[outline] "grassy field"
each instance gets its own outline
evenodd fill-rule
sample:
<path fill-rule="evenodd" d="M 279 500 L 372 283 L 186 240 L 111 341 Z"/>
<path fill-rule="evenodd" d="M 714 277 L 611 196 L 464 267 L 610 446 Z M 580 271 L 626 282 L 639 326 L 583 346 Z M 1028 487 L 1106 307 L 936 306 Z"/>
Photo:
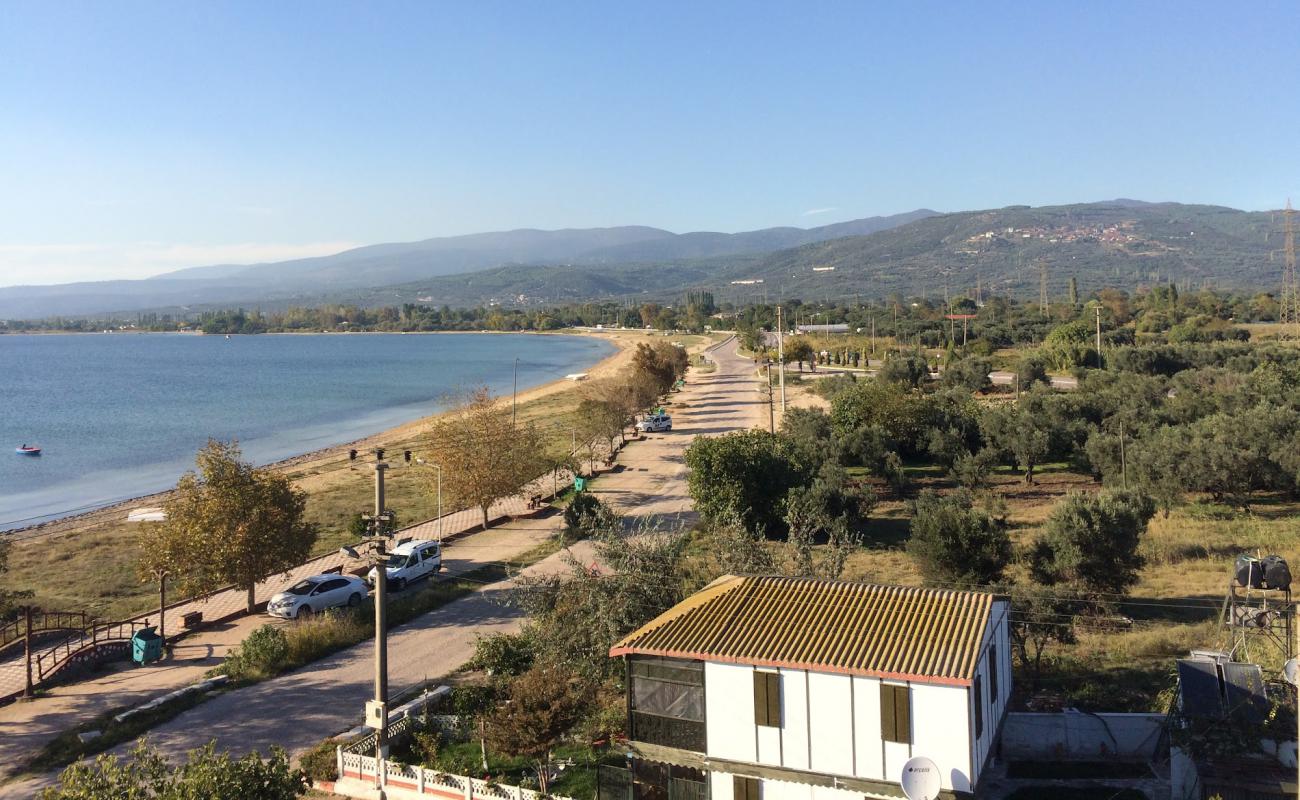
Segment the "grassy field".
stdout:
<path fill-rule="evenodd" d="M 1277 497 L 1261 497 L 1248 514 L 1197 500 L 1151 520 L 1141 548 L 1146 564 L 1129 598 L 1116 604 L 1116 615 L 1132 621 L 1123 623 L 1083 620 L 1078 624 L 1078 643 L 1049 649 L 1038 692 L 1058 696 L 1073 706 L 1114 711 L 1164 710 L 1162 693 L 1173 688 L 1174 658 L 1185 656 L 1190 649 L 1226 649 L 1230 642 L 1219 620 L 1235 557 L 1243 553 L 1277 553 L 1292 563 L 1300 563 L 1300 503 Z M 1034 485 L 1025 485 L 1017 472 L 1002 468 L 994 473 L 991 490 L 1006 504 L 1007 517 L 1017 556 L 1011 577 L 1027 578 L 1023 557 L 1055 505 L 1068 491 L 1097 491 L 1100 487 L 1088 477 L 1069 472 L 1063 463 L 1043 467 Z M 892 495 L 886 486 L 875 486 L 882 500 L 873 512 L 867 545 L 848 560 L 845 579 L 919 585 L 922 579 L 905 550 L 909 529 L 905 500 Z M 910 469 L 913 488 L 950 489 L 953 485 L 934 467 Z M 1278 651 L 1261 643 L 1248 656 L 1270 670 L 1281 669 Z M 1017 689 L 1023 701 L 1030 685 L 1028 674 L 1016 674 Z"/>
<path fill-rule="evenodd" d="M 141 525 L 125 522 L 126 508 L 114 508 L 16 536 L 4 584 L 5 589 L 34 591 L 36 603 L 54 610 L 84 610 L 105 618 L 118 619 L 148 610 L 156 603 L 156 585 L 139 580 L 136 566 L 141 540 Z M 308 494 L 307 517 L 321 527 L 315 551 L 326 553 L 353 539 L 347 527 L 354 514 L 373 509 L 374 473 L 361 459 L 350 465 L 345 444 L 280 467 Z M 364 453 L 377 446 L 386 447 L 389 464 L 386 487 L 388 503 L 404 525 L 434 517 L 437 500 L 432 487 L 433 471 L 415 464 L 405 466 L 400 452 L 409 448 L 417 458 L 421 455 L 427 419 L 371 437 L 358 446 Z M 544 434 L 549 453 L 557 456 L 570 450 L 574 430 L 581 427 L 574 411 L 585 385 L 562 383 L 522 394 L 518 413 L 522 423 L 535 422 Z M 593 380 L 622 368 L 636 342 L 662 340 L 663 333 L 636 331 L 610 331 L 604 335 L 626 348 L 592 373 Z M 670 339 L 696 352 L 722 337 L 674 335 Z M 158 497 L 129 505 L 133 506 L 157 504 Z"/>

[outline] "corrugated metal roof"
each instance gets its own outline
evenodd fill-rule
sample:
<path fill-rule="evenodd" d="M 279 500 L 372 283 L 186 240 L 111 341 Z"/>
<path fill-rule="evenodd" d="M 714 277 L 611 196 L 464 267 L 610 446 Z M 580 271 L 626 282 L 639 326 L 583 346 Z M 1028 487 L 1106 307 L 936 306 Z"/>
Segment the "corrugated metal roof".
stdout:
<path fill-rule="evenodd" d="M 724 576 L 621 640 L 611 650 L 609 655 L 644 654 L 966 685 L 973 680 L 980 644 L 988 625 L 994 597 L 989 593 L 880 585 L 805 578 Z"/>

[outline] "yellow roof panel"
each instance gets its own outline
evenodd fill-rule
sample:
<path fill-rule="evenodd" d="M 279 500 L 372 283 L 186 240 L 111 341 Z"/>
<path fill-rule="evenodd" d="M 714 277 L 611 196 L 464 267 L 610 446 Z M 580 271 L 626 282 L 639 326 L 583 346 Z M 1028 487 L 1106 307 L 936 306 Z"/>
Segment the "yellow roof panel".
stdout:
<path fill-rule="evenodd" d="M 724 576 L 622 639 L 609 651 L 611 656 L 643 654 L 965 685 L 973 680 L 980 644 L 987 628 L 994 597 L 989 593 L 880 585 L 807 578 Z"/>

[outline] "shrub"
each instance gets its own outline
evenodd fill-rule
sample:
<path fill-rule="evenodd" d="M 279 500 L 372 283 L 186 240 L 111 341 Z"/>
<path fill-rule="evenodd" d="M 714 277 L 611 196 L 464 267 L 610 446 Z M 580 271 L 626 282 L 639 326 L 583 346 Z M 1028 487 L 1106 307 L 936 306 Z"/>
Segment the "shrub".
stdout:
<path fill-rule="evenodd" d="M 329 740 L 325 740 L 303 754 L 300 759 L 300 767 L 310 781 L 333 781 L 338 779 L 336 754 L 337 750 L 337 744 Z"/>
<path fill-rule="evenodd" d="M 714 437 L 699 437 L 686 449 L 685 460 L 689 471 L 688 486 L 697 509 L 710 523 L 738 519 L 749 531 L 762 531 L 771 534 L 784 534 L 786 528 L 781 512 L 787 492 L 793 487 L 805 483 L 809 477 L 807 466 L 795 462 L 793 445 L 785 437 L 758 430 L 751 430 Z"/>
<path fill-rule="evenodd" d="M 307 663 L 365 638 L 373 631 L 371 625 L 359 609 L 336 609 L 297 623 L 289 627 L 285 635 L 287 648 L 285 668 Z"/>
<path fill-rule="evenodd" d="M 524 634 L 497 633 L 487 636 L 480 636 L 476 639 L 474 655 L 468 664 L 471 668 L 484 670 L 494 677 L 506 678 L 520 675 L 531 667 L 535 659 L 534 644 L 531 638 Z"/>
<path fill-rule="evenodd" d="M 910 504 L 913 517 L 907 551 L 918 562 L 925 581 L 934 585 L 987 586 L 1000 580 L 1012 556 L 1011 542 L 1004 525 L 981 510 L 975 509 L 969 492 L 959 491 L 945 497 L 927 489 Z"/>
<path fill-rule="evenodd" d="M 563 516 L 564 527 L 563 532 L 566 541 L 591 537 L 617 529 L 618 521 L 617 516 L 593 494 L 586 492 L 578 492 L 565 509 Z"/>
<path fill-rule="evenodd" d="M 233 651 L 228 655 L 223 667 L 224 671 L 233 678 L 248 678 L 261 677 L 274 674 L 284 667 L 289 651 L 288 639 L 283 628 L 268 624 L 256 629 Z"/>
<path fill-rule="evenodd" d="M 1145 494 L 1120 490 L 1107 490 L 1095 495 L 1078 493 L 1069 495 L 1054 508 L 1046 524 L 1043 536 L 1035 543 L 1031 556 L 1031 570 L 1036 580 L 1047 585 L 1069 583 L 1084 590 L 1098 593 L 1123 594 L 1134 584 L 1144 560 L 1139 551 L 1140 538 L 1155 510 L 1155 503 Z"/>

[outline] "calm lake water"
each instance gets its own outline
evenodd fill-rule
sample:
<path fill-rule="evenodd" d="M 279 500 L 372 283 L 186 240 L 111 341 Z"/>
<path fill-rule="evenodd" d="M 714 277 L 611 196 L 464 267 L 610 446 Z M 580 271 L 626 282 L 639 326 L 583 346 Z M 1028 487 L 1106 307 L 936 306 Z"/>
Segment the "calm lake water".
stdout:
<path fill-rule="evenodd" d="M 502 394 L 510 392 L 515 357 L 520 389 L 545 383 L 591 366 L 614 350 L 610 343 L 586 337 L 478 334 L 400 334 L 205 336 L 173 334 L 0 335 L 0 530 L 168 488 L 192 464 L 193 454 L 210 438 L 239 439 L 246 459 L 264 463 L 362 437 L 440 410 L 450 392 L 485 385 Z M 45 449 L 40 458 L 16 455 L 13 448 L 26 442 Z"/>

